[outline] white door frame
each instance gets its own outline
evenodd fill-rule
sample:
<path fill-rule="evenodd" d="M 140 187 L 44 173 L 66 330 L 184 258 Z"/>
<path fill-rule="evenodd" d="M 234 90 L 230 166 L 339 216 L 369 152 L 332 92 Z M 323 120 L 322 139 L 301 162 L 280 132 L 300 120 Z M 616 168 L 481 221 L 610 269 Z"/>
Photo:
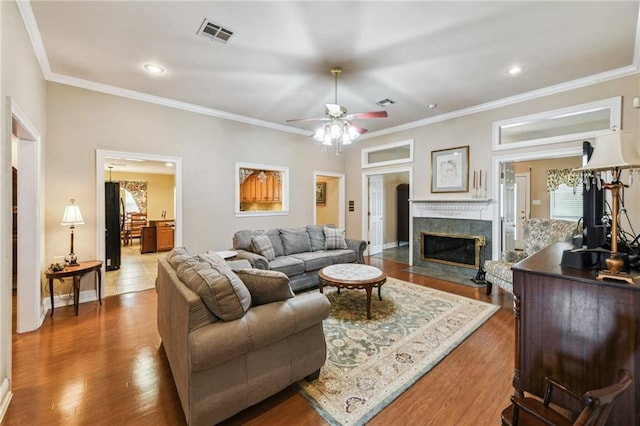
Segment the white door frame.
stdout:
<path fill-rule="evenodd" d="M 362 215 L 361 222 L 362 226 L 361 233 L 361 239 L 368 242 L 369 222 L 368 217 L 369 195 L 368 180 L 369 176 L 404 172 L 409 174 L 409 183 L 410 187 L 409 198 L 411 201 L 414 186 L 413 185 L 413 166 L 405 166 L 393 167 L 388 167 L 366 170 L 362 172 L 361 184 Z M 413 264 L 413 220 L 412 222 L 413 213 L 410 209 L 409 226 L 410 245 L 409 252 L 409 264 Z M 369 255 L 368 244 L 364 255 Z"/>
<path fill-rule="evenodd" d="M 516 242 L 516 249 L 523 249 L 523 220 L 530 217 L 530 172 L 524 173 L 516 173 L 516 186 L 517 190 L 516 203 L 516 230 L 517 235 Z M 524 195 L 522 204 L 520 203 L 522 190 L 524 190 Z"/>
<path fill-rule="evenodd" d="M 493 170 L 501 170 L 501 163 L 508 162 L 513 162 L 554 158 L 577 156 L 582 156 L 582 143 L 580 140 L 580 146 L 554 150 L 536 152 L 522 153 L 512 153 L 493 157 Z M 499 243 L 493 243 L 492 252 L 492 259 L 499 259 L 501 250 L 500 243 L 501 239 L 500 230 L 500 209 L 494 209 L 492 237 L 492 241 Z M 492 180 L 493 188 L 491 192 L 500 198 L 500 178 L 499 173 L 495 173 Z"/>
<path fill-rule="evenodd" d="M 337 228 L 345 228 L 345 200 L 346 196 L 345 181 L 345 174 L 341 173 L 317 171 L 313 171 L 312 194 L 315 194 L 317 178 L 320 176 L 325 176 L 338 178 L 338 189 L 339 187 L 338 200 L 339 205 L 338 208 L 339 214 Z M 312 207 L 313 215 L 313 224 L 316 223 L 317 216 L 315 200 L 315 195 L 313 198 L 313 209 Z"/>
<path fill-rule="evenodd" d="M 28 332 L 39 328 L 44 321 L 45 311 L 42 304 L 41 283 L 41 275 L 43 268 L 42 260 L 44 256 L 43 233 L 44 225 L 42 192 L 42 173 L 41 136 L 39 132 L 16 102 L 11 98 L 11 119 L 17 123 L 18 151 L 18 211 L 17 215 L 18 225 L 17 270 L 17 314 L 16 329 L 18 333 Z"/>
<path fill-rule="evenodd" d="M 96 149 L 96 156 L 96 238 L 97 244 L 96 251 L 98 259 L 104 259 L 106 255 L 105 240 L 105 188 L 104 165 L 107 158 L 117 157 L 153 161 L 175 163 L 174 187 L 175 223 L 174 246 L 179 247 L 183 245 L 182 207 L 182 159 L 178 157 L 165 156 L 149 154 L 102 150 Z M 103 285 L 101 291 L 101 297 L 104 297 L 106 285 Z M 103 276 L 104 276 L 106 265 L 103 264 L 102 269 Z"/>

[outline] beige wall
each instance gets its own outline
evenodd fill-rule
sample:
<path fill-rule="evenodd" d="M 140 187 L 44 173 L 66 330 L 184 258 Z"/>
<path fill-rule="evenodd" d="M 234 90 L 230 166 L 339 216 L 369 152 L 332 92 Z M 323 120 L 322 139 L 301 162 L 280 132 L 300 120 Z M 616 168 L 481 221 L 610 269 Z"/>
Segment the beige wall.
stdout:
<path fill-rule="evenodd" d="M 581 147 L 581 141 L 560 143 L 532 148 L 496 152 L 492 153 L 492 122 L 617 96 L 623 96 L 622 119 L 622 127 L 635 133 L 637 140 L 640 135 L 639 120 L 640 110 L 632 108 L 632 98 L 639 94 L 639 74 L 560 93 L 533 100 L 423 126 L 362 141 L 350 146 L 345 153 L 345 168 L 347 175 L 347 198 L 355 201 L 356 211 L 347 213 L 347 230 L 362 230 L 362 222 L 361 153 L 363 148 L 376 146 L 414 138 L 415 150 L 413 166 L 413 175 L 414 187 L 411 194 L 414 199 L 435 199 L 470 198 L 472 193 L 430 194 L 430 151 L 466 145 L 470 146 L 469 170 L 487 170 L 491 182 L 496 176 L 497 171 L 492 169 L 494 156 L 501 156 L 514 153 L 541 152 L 572 147 Z M 626 201 L 634 229 L 640 229 L 640 185 L 636 185 L 627 190 Z M 489 198 L 496 199 L 491 190 L 487 193 Z"/>
<path fill-rule="evenodd" d="M 6 97 L 11 97 L 42 137 L 41 145 L 46 145 L 45 112 L 45 82 L 15 2 L 3 0 L 0 5 L 0 130 L 0 206 L 11 206 L 11 143 L 9 118 L 11 110 Z M 3 382 L 11 377 L 11 347 L 12 301 L 11 284 L 12 259 L 11 238 L 11 209 L 3 208 L 0 213 L 0 230 L 1 240 L 0 255 L 0 340 L 0 385 L 8 384 Z M 0 394 L 0 412 L 3 404 L 7 403 L 8 393 Z M 43 265 L 33 265 L 39 269 Z"/>
<path fill-rule="evenodd" d="M 324 206 L 316 205 L 316 224 L 333 224 L 337 226 L 339 225 L 339 178 L 335 177 L 318 175 L 315 182 L 326 182 L 326 205 Z"/>
<path fill-rule="evenodd" d="M 530 173 L 530 217 L 539 218 L 550 218 L 550 197 L 546 187 L 547 170 L 556 169 L 576 168 L 582 166 L 582 157 L 566 157 L 564 158 L 558 158 L 542 160 L 517 162 L 514 164 L 516 173 Z M 537 200 L 539 204 L 534 203 Z"/>
<path fill-rule="evenodd" d="M 163 211 L 166 211 L 166 219 L 175 219 L 174 193 L 175 181 L 174 175 L 139 173 L 113 172 L 105 172 L 105 181 L 109 181 L 109 176 L 114 181 L 143 181 L 147 182 L 147 218 L 150 220 L 159 220 Z"/>
<path fill-rule="evenodd" d="M 76 234 L 76 252 L 86 259 L 96 255 L 96 149 L 178 157 L 182 159 L 183 203 L 183 244 L 194 253 L 210 249 L 226 249 L 231 246 L 233 232 L 243 229 L 261 229 L 283 226 L 303 226 L 312 223 L 315 194 L 309 190 L 314 183 L 313 171 L 342 172 L 342 159 L 330 153 L 320 154 L 321 147 L 309 138 L 245 124 L 53 83 L 47 83 L 48 139 L 45 161 L 48 181 L 58 191 L 47 191 L 46 198 L 48 213 L 46 219 L 47 257 L 66 246 L 68 231 L 59 226 L 59 213 L 68 199 L 73 198 L 83 205 L 85 224 Z M 278 216 L 236 218 L 234 212 L 235 162 L 255 163 L 289 167 L 290 211 L 288 215 Z"/>

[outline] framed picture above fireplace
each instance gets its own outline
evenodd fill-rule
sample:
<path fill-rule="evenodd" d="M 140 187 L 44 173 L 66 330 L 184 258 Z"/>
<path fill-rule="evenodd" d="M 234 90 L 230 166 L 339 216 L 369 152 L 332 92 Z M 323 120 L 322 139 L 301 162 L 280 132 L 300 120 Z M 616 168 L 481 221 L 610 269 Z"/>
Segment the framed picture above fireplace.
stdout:
<path fill-rule="evenodd" d="M 431 151 L 431 193 L 437 193 L 468 192 L 469 172 L 469 146 L 464 146 L 448 149 Z"/>

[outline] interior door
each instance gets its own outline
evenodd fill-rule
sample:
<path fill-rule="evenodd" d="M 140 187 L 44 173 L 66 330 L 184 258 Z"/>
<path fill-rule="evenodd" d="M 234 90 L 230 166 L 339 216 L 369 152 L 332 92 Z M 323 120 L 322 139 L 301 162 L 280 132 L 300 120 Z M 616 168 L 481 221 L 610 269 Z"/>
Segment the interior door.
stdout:
<path fill-rule="evenodd" d="M 369 181 L 369 255 L 380 253 L 383 249 L 384 223 L 384 184 L 383 176 L 370 176 Z"/>
<path fill-rule="evenodd" d="M 516 218 L 515 243 L 515 248 L 519 250 L 523 249 L 524 244 L 523 237 L 523 220 L 530 217 L 530 173 L 520 173 L 515 175 L 515 191 L 516 209 L 517 213 Z"/>
<path fill-rule="evenodd" d="M 515 248 L 516 214 L 516 193 L 515 167 L 513 163 L 502 163 L 501 167 L 502 207 L 501 211 L 502 251 L 513 251 Z"/>

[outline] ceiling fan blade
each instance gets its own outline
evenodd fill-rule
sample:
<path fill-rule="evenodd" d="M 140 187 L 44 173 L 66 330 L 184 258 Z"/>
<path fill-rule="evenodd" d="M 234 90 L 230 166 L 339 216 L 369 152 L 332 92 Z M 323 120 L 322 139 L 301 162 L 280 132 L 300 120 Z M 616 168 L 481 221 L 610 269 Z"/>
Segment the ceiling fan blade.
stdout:
<path fill-rule="evenodd" d="M 351 122 L 349 122 L 349 127 L 353 128 L 359 135 L 361 135 L 367 132 L 368 130 Z"/>
<path fill-rule="evenodd" d="M 361 119 L 380 118 L 384 118 L 388 117 L 387 111 L 371 111 L 373 112 L 369 112 L 357 113 L 351 114 L 346 117 L 348 119 Z"/>
<path fill-rule="evenodd" d="M 287 124 L 289 122 L 300 122 L 319 121 L 326 121 L 329 119 L 325 117 L 318 117 L 316 118 L 308 118 L 294 119 L 290 119 L 286 120 Z"/>

